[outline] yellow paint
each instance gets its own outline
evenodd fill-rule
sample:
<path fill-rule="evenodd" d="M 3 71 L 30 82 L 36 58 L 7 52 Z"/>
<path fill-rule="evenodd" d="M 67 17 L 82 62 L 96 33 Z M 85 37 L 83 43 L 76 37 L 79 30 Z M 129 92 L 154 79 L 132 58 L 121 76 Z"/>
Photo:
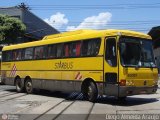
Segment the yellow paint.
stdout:
<path fill-rule="evenodd" d="M 77 74 L 77 72 L 80 72 L 82 76 L 83 77 L 79 80 L 83 80 L 82 81 L 87 78 L 91 78 L 95 81 L 103 82 L 104 78 L 103 74 L 107 71 L 119 73 L 119 80 L 123 79 L 127 80 L 127 86 L 143 86 L 144 80 L 147 80 L 147 86 L 151 86 L 156 83 L 156 82 L 158 78 L 157 69 L 153 68 L 154 69 L 148 68 L 140 68 L 137 70 L 134 68 L 123 68 L 120 63 L 120 61 L 118 61 L 119 63 L 119 67 L 112 67 L 106 62 L 105 61 L 103 57 L 104 55 L 104 50 L 105 38 L 108 37 L 115 36 L 115 37 L 118 43 L 119 39 L 119 32 L 121 35 L 128 36 L 138 37 L 143 38 L 150 39 L 152 38 L 148 35 L 141 33 L 132 31 L 124 30 L 80 30 L 78 31 L 70 32 L 47 36 L 42 39 L 43 40 L 38 41 L 20 44 L 8 46 L 4 47 L 3 50 L 4 51 L 22 48 L 36 46 L 52 44 L 57 43 L 61 43 L 65 42 L 83 40 L 93 38 L 101 38 L 101 43 L 100 50 L 98 54 L 99 57 L 89 57 L 65 59 L 60 59 L 40 60 L 26 61 L 10 62 L 2 63 L 2 70 L 7 70 L 6 76 L 9 77 L 10 72 L 14 64 L 16 65 L 17 69 L 17 70 L 16 74 L 20 76 L 21 78 L 25 78 L 27 76 L 31 76 L 29 77 L 38 79 L 59 80 L 76 80 L 75 78 Z M 67 66 L 72 66 L 64 70 L 55 66 L 60 63 L 64 63 Z M 119 51 L 118 49 L 117 53 L 118 59 L 119 57 Z M 105 66 L 105 69 L 102 67 Z"/>

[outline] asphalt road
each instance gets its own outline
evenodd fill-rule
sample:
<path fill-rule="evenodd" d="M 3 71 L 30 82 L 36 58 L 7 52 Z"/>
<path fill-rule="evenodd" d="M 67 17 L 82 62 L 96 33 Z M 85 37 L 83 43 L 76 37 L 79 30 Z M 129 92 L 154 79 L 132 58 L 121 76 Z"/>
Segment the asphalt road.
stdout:
<path fill-rule="evenodd" d="M 112 97 L 108 97 L 98 98 L 98 99 L 96 103 L 92 103 L 84 100 L 82 94 L 78 93 L 73 93 L 69 94 L 58 92 L 40 91 L 34 94 L 18 93 L 16 91 L 15 87 L 13 86 L 0 85 L 0 120 L 6 119 L 6 118 L 14 120 L 70 120 L 94 120 L 119 119 L 123 118 L 126 119 L 135 118 L 139 119 L 153 117 L 156 119 L 160 119 L 160 89 L 158 89 L 157 93 L 152 95 L 140 95 L 129 97 L 128 96 L 125 102 L 121 102 L 116 99 L 117 98 Z M 122 115 L 126 115 L 127 116 L 122 116 Z M 142 115 L 147 115 L 145 116 Z"/>

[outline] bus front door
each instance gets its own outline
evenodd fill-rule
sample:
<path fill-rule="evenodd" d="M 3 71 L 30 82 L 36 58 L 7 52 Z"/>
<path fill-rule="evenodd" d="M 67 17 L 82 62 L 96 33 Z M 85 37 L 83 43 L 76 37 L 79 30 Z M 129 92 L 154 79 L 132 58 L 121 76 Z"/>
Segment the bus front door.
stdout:
<path fill-rule="evenodd" d="M 105 42 L 104 58 L 104 93 L 105 95 L 114 96 L 118 96 L 118 64 L 117 59 L 118 57 L 117 52 L 118 54 L 117 49 L 117 44 L 116 39 L 118 38 L 114 37 L 110 37 L 106 39 Z"/>

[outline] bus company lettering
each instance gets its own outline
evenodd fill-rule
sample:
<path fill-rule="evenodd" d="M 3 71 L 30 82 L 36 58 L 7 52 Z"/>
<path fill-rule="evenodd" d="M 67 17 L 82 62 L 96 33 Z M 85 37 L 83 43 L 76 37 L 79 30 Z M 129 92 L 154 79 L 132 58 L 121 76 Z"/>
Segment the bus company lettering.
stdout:
<path fill-rule="evenodd" d="M 73 67 L 73 62 L 60 62 L 62 61 L 55 63 L 55 69 L 72 69 Z"/>

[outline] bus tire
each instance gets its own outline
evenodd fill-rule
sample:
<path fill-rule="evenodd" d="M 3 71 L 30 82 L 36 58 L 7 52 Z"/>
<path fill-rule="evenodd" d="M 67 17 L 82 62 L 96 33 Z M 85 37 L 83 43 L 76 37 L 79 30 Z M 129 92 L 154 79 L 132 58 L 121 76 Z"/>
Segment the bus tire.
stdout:
<path fill-rule="evenodd" d="M 95 102 L 97 99 L 98 93 L 96 85 L 92 82 L 90 82 L 86 85 L 87 86 L 83 88 L 84 90 L 83 89 L 83 94 L 84 98 L 91 102 Z"/>
<path fill-rule="evenodd" d="M 15 81 L 16 91 L 19 92 L 19 93 L 24 91 L 24 87 L 20 78 L 18 76 Z"/>
<path fill-rule="evenodd" d="M 25 83 L 25 89 L 28 94 L 32 94 L 33 92 L 33 85 L 31 80 L 29 79 L 27 79 Z"/>

